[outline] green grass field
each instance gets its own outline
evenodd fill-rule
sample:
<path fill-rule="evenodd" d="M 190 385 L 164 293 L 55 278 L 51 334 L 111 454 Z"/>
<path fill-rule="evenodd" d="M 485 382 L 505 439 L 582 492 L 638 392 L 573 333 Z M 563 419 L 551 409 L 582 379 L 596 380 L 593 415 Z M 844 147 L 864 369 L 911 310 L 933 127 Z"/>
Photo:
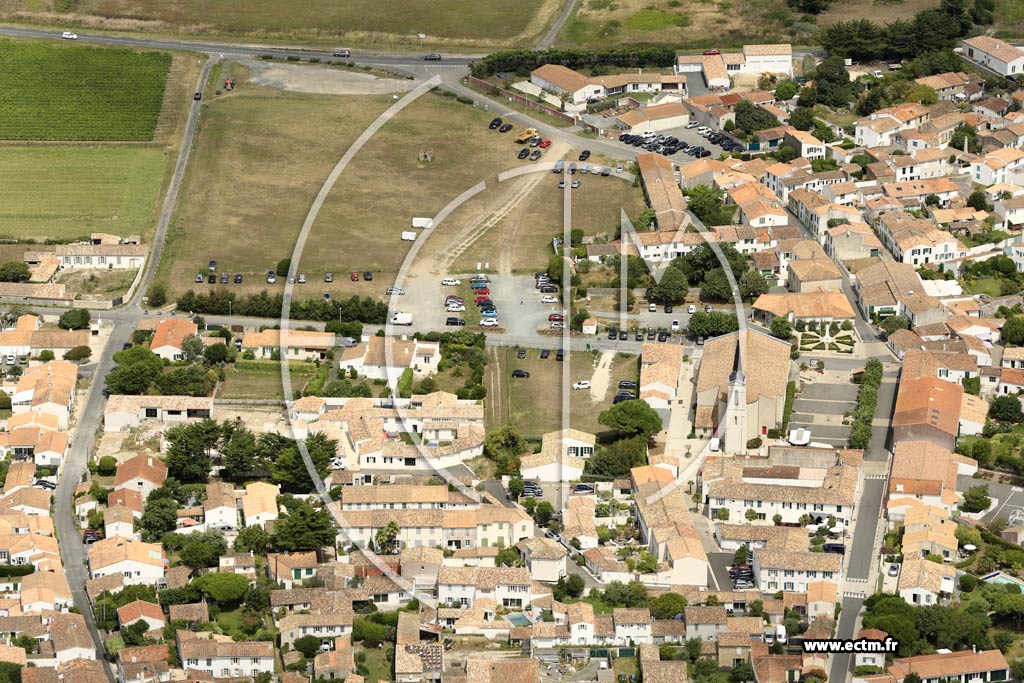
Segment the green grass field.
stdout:
<path fill-rule="evenodd" d="M 130 147 L 4 147 L 0 153 L 0 176 L 3 180 L 3 190 L 0 194 L 0 235 L 13 238 L 46 237 L 63 238 L 85 236 L 94 231 L 123 235 L 151 232 L 158 210 L 158 200 L 167 161 L 166 153 L 161 149 Z"/>
<path fill-rule="evenodd" d="M 152 140 L 161 109 L 166 79 L 171 60 L 170 54 L 150 52 L 140 53 L 124 49 L 95 48 L 63 44 L 2 41 L 0 45 L 0 139 L 65 140 Z"/>
<path fill-rule="evenodd" d="M 218 388 L 217 397 L 228 399 L 246 399 L 283 400 L 284 397 L 280 371 L 239 370 L 234 367 L 229 367 L 225 372 L 225 379 Z M 293 391 L 300 390 L 315 373 L 317 367 L 312 364 L 291 364 L 290 373 Z"/>
<path fill-rule="evenodd" d="M 338 34 L 352 32 L 404 35 L 415 38 L 418 33 L 444 38 L 508 38 L 523 32 L 546 0 L 446 0 L 442 2 L 427 0 L 390 0 L 384 12 L 376 0 L 307 0 L 298 3 L 285 0 L 248 0 L 241 8 L 236 0 L 178 0 L 171 2 L 160 0 L 78 0 L 75 12 L 110 17 L 161 21 L 182 27 L 204 26 L 228 33 L 259 32 L 269 31 Z"/>

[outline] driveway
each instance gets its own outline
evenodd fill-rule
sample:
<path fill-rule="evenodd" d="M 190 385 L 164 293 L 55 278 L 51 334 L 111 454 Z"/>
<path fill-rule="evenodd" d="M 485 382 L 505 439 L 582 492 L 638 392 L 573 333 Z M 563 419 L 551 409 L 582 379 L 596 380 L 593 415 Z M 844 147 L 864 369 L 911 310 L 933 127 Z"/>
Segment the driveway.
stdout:
<path fill-rule="evenodd" d="M 734 552 L 720 552 L 718 553 L 707 553 L 708 558 L 710 577 L 713 584 L 717 584 L 716 589 L 725 591 L 732 590 L 733 584 L 728 572 L 728 568 L 733 562 L 735 556 Z"/>

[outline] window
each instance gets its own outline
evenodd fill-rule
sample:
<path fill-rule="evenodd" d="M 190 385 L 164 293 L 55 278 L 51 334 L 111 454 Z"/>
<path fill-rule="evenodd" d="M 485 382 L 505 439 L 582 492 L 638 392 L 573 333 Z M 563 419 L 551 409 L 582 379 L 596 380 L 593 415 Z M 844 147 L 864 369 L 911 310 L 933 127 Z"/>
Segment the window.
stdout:
<path fill-rule="evenodd" d="M 256 657 L 252 657 L 254 658 L 251 658 L 251 663 L 254 664 L 260 664 L 260 658 Z M 255 669 L 254 672 L 255 673 L 256 673 Z"/>
<path fill-rule="evenodd" d="M 231 663 L 236 665 L 239 664 L 240 660 L 238 657 L 233 657 L 231 661 Z"/>

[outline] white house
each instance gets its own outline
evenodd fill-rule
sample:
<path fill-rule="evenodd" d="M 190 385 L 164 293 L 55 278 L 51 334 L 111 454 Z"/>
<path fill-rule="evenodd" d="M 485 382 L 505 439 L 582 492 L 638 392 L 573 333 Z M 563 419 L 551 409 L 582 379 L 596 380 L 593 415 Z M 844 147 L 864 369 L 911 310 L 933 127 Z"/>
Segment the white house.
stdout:
<path fill-rule="evenodd" d="M 544 435 L 542 439 L 542 447 L 539 453 L 521 456 L 521 472 L 524 479 L 536 479 L 542 481 L 561 481 L 565 482 L 578 480 L 582 474 L 586 460 L 595 450 L 596 436 L 578 430 L 568 429 L 564 433 L 552 432 Z"/>
<path fill-rule="evenodd" d="M 1005 77 L 1019 75 L 1024 73 L 1024 51 L 1001 40 L 986 35 L 982 35 L 963 40 L 961 45 L 965 56 L 975 62 L 992 70 Z"/>
<path fill-rule="evenodd" d="M 112 395 L 108 399 L 104 409 L 104 431 L 109 432 L 127 431 L 140 426 L 143 421 L 151 420 L 170 425 L 213 418 L 214 399 L 210 397 L 197 397 L 174 395 L 161 396 L 145 395 Z"/>
<path fill-rule="evenodd" d="M 168 320 L 162 320 L 157 325 L 150 346 L 151 351 L 162 358 L 169 361 L 178 361 L 183 359 L 182 348 L 182 343 L 186 338 L 197 334 L 198 326 L 190 320 L 173 318 Z"/>
<path fill-rule="evenodd" d="M 520 542 L 517 546 L 522 554 L 525 563 L 534 579 L 546 582 L 555 582 L 566 575 L 566 550 L 560 543 L 545 537 L 535 537 Z"/>
<path fill-rule="evenodd" d="M 390 381 L 396 381 L 406 369 L 412 369 L 415 376 L 420 377 L 435 373 L 441 359 L 440 344 L 436 342 L 430 342 L 412 339 L 389 337 L 371 336 L 364 342 L 343 350 L 339 363 L 340 369 L 352 369 L 370 379 L 386 379 Z"/>
<path fill-rule="evenodd" d="M 179 656 L 183 667 L 187 669 L 196 669 L 216 678 L 231 678 L 254 677 L 264 673 L 274 674 L 274 643 L 263 641 L 250 641 L 236 642 L 225 636 L 219 636 L 209 632 L 200 632 L 177 630 L 177 639 Z"/>
<path fill-rule="evenodd" d="M 168 562 L 161 545 L 148 543 L 120 537 L 109 537 L 96 542 L 89 547 L 88 554 L 90 577 L 94 579 L 113 574 L 122 574 L 124 585 L 157 585 L 163 583 Z"/>
<path fill-rule="evenodd" d="M 900 573 L 898 584 L 898 594 L 908 603 L 914 605 L 933 605 L 938 603 L 942 597 L 953 595 L 956 571 L 954 566 L 934 562 L 920 557 L 907 556 L 904 560 Z"/>

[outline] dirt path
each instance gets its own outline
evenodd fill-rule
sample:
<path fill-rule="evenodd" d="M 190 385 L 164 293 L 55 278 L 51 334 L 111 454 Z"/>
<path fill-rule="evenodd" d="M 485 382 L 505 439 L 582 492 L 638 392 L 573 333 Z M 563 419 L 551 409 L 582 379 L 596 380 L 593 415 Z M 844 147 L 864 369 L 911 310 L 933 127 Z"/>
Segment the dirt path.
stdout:
<path fill-rule="evenodd" d="M 615 358 L 616 351 L 603 351 L 594 370 L 591 380 L 590 396 L 592 403 L 597 403 L 603 401 L 608 390 L 611 378 L 611 368 Z"/>

